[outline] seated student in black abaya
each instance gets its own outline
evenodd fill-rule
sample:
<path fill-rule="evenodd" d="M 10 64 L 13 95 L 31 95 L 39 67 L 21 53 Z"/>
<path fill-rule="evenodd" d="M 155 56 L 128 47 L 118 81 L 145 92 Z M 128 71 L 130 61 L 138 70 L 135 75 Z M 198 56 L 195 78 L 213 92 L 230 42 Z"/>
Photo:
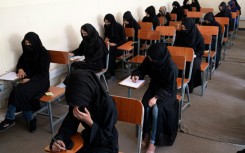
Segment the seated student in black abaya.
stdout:
<path fill-rule="evenodd" d="M 147 16 L 143 17 L 142 22 L 151 22 L 153 25 L 152 30 L 155 30 L 157 26 L 160 26 L 160 22 L 157 16 L 156 15 L 155 9 L 154 6 L 151 6 L 147 7 L 145 11 L 146 15 Z"/>
<path fill-rule="evenodd" d="M 218 68 L 221 56 L 222 42 L 221 43 L 222 37 L 222 29 L 221 25 L 217 22 L 216 21 L 214 16 L 212 12 L 207 13 L 204 17 L 204 21 L 203 25 L 210 26 L 217 26 L 219 30 L 218 33 L 217 49 L 216 52 L 216 59 L 215 68 Z M 211 49 L 213 51 L 215 50 L 216 38 L 216 36 L 212 36 L 212 40 Z M 207 46 L 206 49 L 208 49 Z"/>
<path fill-rule="evenodd" d="M 190 5 L 191 8 L 194 7 L 196 8 L 196 12 L 200 12 L 200 10 L 201 8 L 199 3 L 198 0 L 192 0 L 192 3 Z M 194 11 L 193 9 L 192 11 Z"/>
<path fill-rule="evenodd" d="M 176 14 L 177 14 L 177 21 L 182 21 L 182 20 L 184 17 L 184 10 L 183 9 L 177 1 L 174 1 L 172 4 L 173 9 L 172 9 L 171 13 Z"/>
<path fill-rule="evenodd" d="M 105 37 L 104 41 L 107 45 L 108 43 L 110 48 L 109 51 L 109 67 L 108 69 L 110 74 L 107 73 L 107 79 L 109 79 L 109 81 L 114 81 L 115 79 L 116 60 L 116 57 L 122 55 L 123 53 L 123 51 L 117 50 L 117 47 L 123 44 L 126 40 L 126 35 L 123 26 L 116 21 L 114 16 L 111 14 L 107 14 L 104 18 L 105 26 L 104 24 L 105 33 Z"/>
<path fill-rule="evenodd" d="M 91 24 L 87 23 L 81 27 L 81 35 L 83 39 L 81 43 L 77 49 L 70 52 L 71 56 L 85 56 L 85 60 L 83 61 L 72 62 L 71 68 L 74 70 L 81 69 L 87 70 L 91 70 L 95 72 L 97 72 L 101 71 L 104 67 L 103 63 L 103 59 L 108 53 L 108 51 L 106 47 L 102 38 L 101 38 L 96 30 Z"/>
<path fill-rule="evenodd" d="M 219 8 L 220 12 L 215 15 L 215 17 L 228 17 L 229 19 L 229 31 L 232 31 L 234 28 L 234 21 L 233 21 L 231 13 L 227 7 L 227 6 L 225 2 L 221 2 L 219 6 Z M 226 36 L 227 35 L 226 30 L 224 35 Z"/>
<path fill-rule="evenodd" d="M 183 3 L 182 7 L 183 9 L 187 9 L 188 11 L 192 11 L 192 8 L 191 8 L 189 0 L 184 0 Z"/>
<path fill-rule="evenodd" d="M 71 149 L 72 145 L 72 141 L 70 139 L 71 136 L 77 133 L 78 126 L 81 123 L 84 129 L 81 133 L 84 143 L 83 147 L 77 152 L 82 153 L 118 153 L 118 133 L 115 125 L 117 121 L 117 112 L 116 108 L 115 103 L 112 98 L 108 95 L 100 83 L 96 75 L 91 71 L 81 69 L 76 71 L 72 72 L 67 81 L 67 85 L 65 93 L 67 102 L 69 105 L 69 109 L 68 113 L 58 131 L 58 132 L 51 141 L 50 146 L 50 150 L 54 152 L 64 151 L 67 149 Z"/>
<path fill-rule="evenodd" d="M 123 20 L 125 28 L 134 28 L 135 33 L 134 36 L 134 41 L 138 42 L 136 41 L 138 41 L 138 31 L 140 28 L 140 26 L 136 20 L 135 20 L 130 11 L 126 11 L 123 16 Z M 134 55 L 137 55 L 137 47 L 138 47 L 137 43 L 135 43 L 134 44 Z M 132 38 L 128 38 L 128 40 L 132 40 Z"/>
<path fill-rule="evenodd" d="M 161 6 L 159 9 L 159 14 L 158 12 L 157 17 L 163 17 L 164 19 L 164 26 L 169 26 L 169 21 L 171 21 L 171 17 L 169 13 L 168 11 L 167 13 L 167 9 L 166 6 Z"/>
<path fill-rule="evenodd" d="M 151 78 L 149 86 L 143 97 L 142 102 L 144 106 L 144 110 L 143 137 L 142 146 L 143 148 L 148 146 L 147 153 L 154 153 L 157 146 L 171 146 L 174 142 L 177 134 L 178 128 L 178 112 L 179 108 L 178 104 L 178 100 L 176 100 L 176 95 L 177 91 L 176 84 L 176 79 L 178 76 L 178 70 L 176 66 L 171 59 L 170 53 L 168 51 L 164 43 L 155 43 L 150 46 L 147 52 L 147 56 L 144 60 L 142 64 L 133 72 L 131 78 L 133 82 L 137 82 L 139 79 L 143 79 L 146 74 Z"/>
<path fill-rule="evenodd" d="M 9 98 L 8 103 L 8 107 L 7 112 L 4 120 L 0 124 L 0 132 L 6 130 L 11 127 L 15 125 L 15 113 L 17 109 L 22 111 L 23 115 L 29 126 L 28 127 L 30 132 L 35 132 L 37 128 L 36 124 L 37 120 L 32 115 L 32 111 L 36 111 L 40 109 L 40 105 L 39 98 L 41 98 L 48 89 L 50 84 L 49 79 L 49 73 L 50 59 L 49 55 L 47 51 L 43 46 L 41 41 L 39 37 L 36 33 L 32 32 L 28 32 L 25 36 L 22 42 L 22 48 L 23 52 L 18 61 L 16 71 L 17 75 L 20 80 L 18 84 L 12 91 Z"/>
<path fill-rule="evenodd" d="M 181 29 L 182 30 L 178 32 L 176 36 L 176 40 L 175 41 L 174 46 L 188 47 L 193 48 L 194 51 L 196 56 L 194 59 L 193 67 L 192 72 L 191 79 L 188 84 L 189 88 L 189 92 L 192 93 L 194 88 L 201 85 L 202 83 L 200 67 L 202 59 L 202 56 L 204 52 L 205 48 L 204 40 L 200 32 L 196 26 L 194 22 L 191 18 L 185 18 L 182 22 Z M 187 63 L 186 68 L 186 78 L 188 77 L 189 71 L 190 63 Z"/>

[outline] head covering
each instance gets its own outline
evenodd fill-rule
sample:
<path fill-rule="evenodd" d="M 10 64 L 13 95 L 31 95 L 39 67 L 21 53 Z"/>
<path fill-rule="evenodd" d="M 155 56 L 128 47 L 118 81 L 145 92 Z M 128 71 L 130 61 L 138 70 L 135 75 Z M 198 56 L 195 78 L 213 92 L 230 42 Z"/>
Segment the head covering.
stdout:
<path fill-rule="evenodd" d="M 165 66 L 170 64 L 171 60 L 170 54 L 167 49 L 165 44 L 161 42 L 159 43 L 155 43 L 150 46 L 147 51 L 147 54 L 150 59 L 151 59 L 152 63 L 157 65 L 161 66 L 161 68 L 165 67 Z"/>
<path fill-rule="evenodd" d="M 165 15 L 166 15 L 167 11 L 167 10 L 166 6 L 162 6 L 159 8 L 159 12 L 160 12 Z"/>
<path fill-rule="evenodd" d="M 210 22 L 210 25 L 214 25 L 216 23 L 214 15 L 212 12 L 208 12 L 204 17 L 204 22 L 206 20 Z"/>
<path fill-rule="evenodd" d="M 104 25 L 105 31 L 105 33 L 109 34 L 111 37 L 118 37 L 117 34 L 117 23 L 114 16 L 111 14 L 107 14 L 104 18 L 104 22 L 106 20 L 110 22 L 112 24 L 108 25 Z"/>
<path fill-rule="evenodd" d="M 156 14 L 154 6 L 150 6 L 146 8 L 145 12 L 148 14 L 149 14 L 150 18 L 155 18 L 153 17 L 157 15 Z"/>
<path fill-rule="evenodd" d="M 189 0 L 184 0 L 183 3 L 184 7 L 187 3 L 188 1 L 189 3 Z"/>
<path fill-rule="evenodd" d="M 227 8 L 227 7 L 225 2 L 221 2 L 219 6 L 220 8 L 221 6 L 221 9 L 219 8 L 221 12 L 226 12 Z"/>
<path fill-rule="evenodd" d="M 132 15 L 130 11 L 126 11 L 123 16 L 123 20 L 127 21 L 128 23 L 129 21 L 128 27 L 134 28 L 136 31 L 136 29 L 140 29 L 140 26 L 139 25 Z"/>
<path fill-rule="evenodd" d="M 107 20 L 112 24 L 116 22 L 115 18 L 112 14 L 108 14 L 104 17 L 104 21 Z"/>
<path fill-rule="evenodd" d="M 83 40 L 92 46 L 97 41 L 99 37 L 99 35 L 97 31 L 91 24 L 87 23 L 85 24 L 81 27 L 81 30 L 83 30 L 87 32 L 88 34 L 89 35 L 84 37 L 82 34 L 82 36 Z"/>
<path fill-rule="evenodd" d="M 68 78 L 67 83 L 65 94 L 66 98 L 68 104 L 72 106 L 78 106 L 83 109 L 85 107 L 89 109 L 92 109 L 92 107 L 99 107 L 103 98 L 107 98 L 108 95 L 106 93 L 104 89 L 101 85 L 100 82 L 97 77 L 96 74 L 91 71 L 79 69 L 80 70 L 73 71 Z"/>
<path fill-rule="evenodd" d="M 180 8 L 180 4 L 176 1 L 175 1 L 171 4 L 174 6 L 178 8 Z"/>

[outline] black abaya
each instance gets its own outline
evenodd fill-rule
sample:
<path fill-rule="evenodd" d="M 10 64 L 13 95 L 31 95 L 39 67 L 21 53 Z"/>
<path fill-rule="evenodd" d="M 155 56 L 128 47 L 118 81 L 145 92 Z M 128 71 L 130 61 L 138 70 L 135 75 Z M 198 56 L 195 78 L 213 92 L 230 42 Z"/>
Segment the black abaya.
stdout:
<path fill-rule="evenodd" d="M 183 9 L 177 1 L 175 1 L 171 4 L 173 5 L 173 9 L 172 9 L 171 13 L 177 14 L 177 21 L 182 21 L 182 20 L 184 17 L 184 10 Z"/>
<path fill-rule="evenodd" d="M 150 7 L 147 7 L 145 11 L 149 16 L 150 17 L 145 16 L 142 20 L 142 22 L 151 22 L 153 25 L 153 30 L 155 30 L 157 26 L 160 26 L 160 22 L 157 16 L 156 15 L 155 8 L 152 6 L 148 6 Z"/>
<path fill-rule="evenodd" d="M 17 74 L 19 69 L 23 69 L 26 74 L 25 78 L 29 78 L 30 80 L 29 82 L 23 83 L 18 84 L 12 91 L 9 98 L 9 104 L 13 104 L 14 105 L 19 109 L 25 111 L 35 111 L 39 109 L 40 107 L 39 98 L 44 95 L 44 94 L 48 89 L 50 84 L 49 81 L 49 71 L 50 59 L 49 55 L 47 51 L 42 45 L 41 41 L 39 37 L 36 33 L 32 32 L 28 32 L 25 36 L 22 42 L 22 46 L 23 52 L 18 61 L 16 73 L 17 71 Z M 28 40 L 31 44 L 31 50 L 27 48 L 25 44 L 25 40 Z"/>

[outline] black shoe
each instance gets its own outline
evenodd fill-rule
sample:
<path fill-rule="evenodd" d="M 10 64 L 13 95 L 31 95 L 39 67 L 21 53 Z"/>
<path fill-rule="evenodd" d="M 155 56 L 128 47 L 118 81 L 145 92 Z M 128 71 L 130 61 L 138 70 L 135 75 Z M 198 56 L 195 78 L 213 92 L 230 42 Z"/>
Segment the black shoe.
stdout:
<path fill-rule="evenodd" d="M 36 132 L 37 126 L 36 127 L 37 120 L 38 119 L 34 118 L 30 121 L 29 122 L 29 131 L 32 133 Z"/>
<path fill-rule="evenodd" d="M 11 127 L 15 125 L 15 121 L 13 120 L 6 119 L 0 123 L 0 132 L 3 132 Z"/>

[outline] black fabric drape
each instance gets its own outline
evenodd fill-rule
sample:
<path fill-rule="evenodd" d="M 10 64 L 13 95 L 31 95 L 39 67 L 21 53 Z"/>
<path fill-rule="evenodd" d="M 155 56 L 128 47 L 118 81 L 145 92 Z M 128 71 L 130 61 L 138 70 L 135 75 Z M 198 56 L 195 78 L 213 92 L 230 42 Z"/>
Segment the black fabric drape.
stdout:
<path fill-rule="evenodd" d="M 84 25 L 80 28 L 88 33 L 88 36 L 85 37 L 83 36 L 82 35 L 83 39 L 81 43 L 77 49 L 71 52 L 76 56 L 80 56 L 84 55 L 85 57 L 85 61 L 80 61 L 72 63 L 72 68 L 76 69 L 74 70 L 80 69 L 84 69 L 91 70 L 96 72 L 100 71 L 106 66 L 104 65 L 103 64 L 103 59 L 108 53 L 108 51 L 105 45 L 103 40 L 99 35 L 95 28 L 90 24 L 86 24 Z"/>
<path fill-rule="evenodd" d="M 193 66 L 191 79 L 188 85 L 189 87 L 189 91 L 192 92 L 195 87 L 200 86 L 202 82 L 201 77 L 200 65 L 202 60 L 202 56 L 205 49 L 204 39 L 203 38 L 199 31 L 194 22 L 191 18 L 185 18 L 182 23 L 185 27 L 185 30 L 180 30 L 182 31 L 177 32 L 176 39 L 174 45 L 175 46 L 189 47 L 193 48 L 194 51 L 196 56 L 194 60 Z M 186 68 L 186 77 L 188 77 L 189 73 L 188 74 L 189 70 L 190 63 L 187 63 Z"/>
<path fill-rule="evenodd" d="M 145 108 L 148 107 L 148 101 L 153 97 L 157 97 L 158 115 L 156 136 L 155 145 L 161 145 L 159 146 L 168 145 L 172 145 L 176 137 L 178 128 L 178 103 L 176 99 L 176 79 L 178 75 L 178 71 L 175 65 L 172 61 L 169 52 L 168 52 L 164 43 L 157 43 L 150 46 L 148 50 L 148 55 L 140 66 L 136 70 L 132 72 L 132 76 L 139 76 L 141 80 L 145 75 L 149 75 L 151 80 L 148 88 L 143 97 L 142 102 Z M 147 115 L 145 111 L 143 134 L 144 134 L 147 126 L 150 126 L 150 121 L 146 120 Z"/>
<path fill-rule="evenodd" d="M 85 127 L 81 134 L 84 140 L 84 144 L 83 148 L 78 152 L 81 153 L 117 153 L 118 151 L 118 133 L 115 127 L 117 120 L 117 113 L 115 104 L 112 98 L 106 93 L 97 77 L 93 72 L 81 69 L 76 71 L 72 72 L 67 81 L 67 85 L 65 94 L 67 102 L 69 105 L 69 111 L 62 124 L 58 132 L 55 137 L 58 140 L 65 140 L 77 132 L 77 129 L 80 123 Z M 79 106 L 79 110 L 83 111 L 85 106 L 89 111 L 94 124 L 90 127 L 85 123 L 76 119 L 73 115 L 73 110 L 74 106 Z M 53 141 L 51 141 L 52 146 Z"/>
<path fill-rule="evenodd" d="M 157 18 L 154 6 L 150 6 L 148 7 L 147 7 L 145 11 L 149 16 L 150 17 L 145 16 L 142 20 L 142 22 L 152 22 L 153 26 L 153 30 L 155 30 L 158 25 L 159 27 L 160 23 L 158 17 Z"/>
<path fill-rule="evenodd" d="M 36 33 L 32 32 L 28 32 L 25 36 L 22 42 L 22 46 L 23 52 L 19 59 L 17 64 L 17 68 L 16 73 L 17 71 L 17 74 L 19 69 L 23 69 L 27 76 L 24 78 L 28 78 L 31 80 L 27 82 L 22 84 L 18 84 L 12 91 L 9 98 L 9 104 L 13 104 L 14 105 L 21 110 L 28 111 L 32 110 L 34 111 L 39 109 L 40 107 L 39 98 L 48 90 L 49 86 L 49 73 L 50 59 L 49 55 L 47 51 L 42 45 L 41 41 L 39 37 Z M 25 42 L 27 39 L 31 44 L 31 46 L 27 46 L 26 47 Z"/>

